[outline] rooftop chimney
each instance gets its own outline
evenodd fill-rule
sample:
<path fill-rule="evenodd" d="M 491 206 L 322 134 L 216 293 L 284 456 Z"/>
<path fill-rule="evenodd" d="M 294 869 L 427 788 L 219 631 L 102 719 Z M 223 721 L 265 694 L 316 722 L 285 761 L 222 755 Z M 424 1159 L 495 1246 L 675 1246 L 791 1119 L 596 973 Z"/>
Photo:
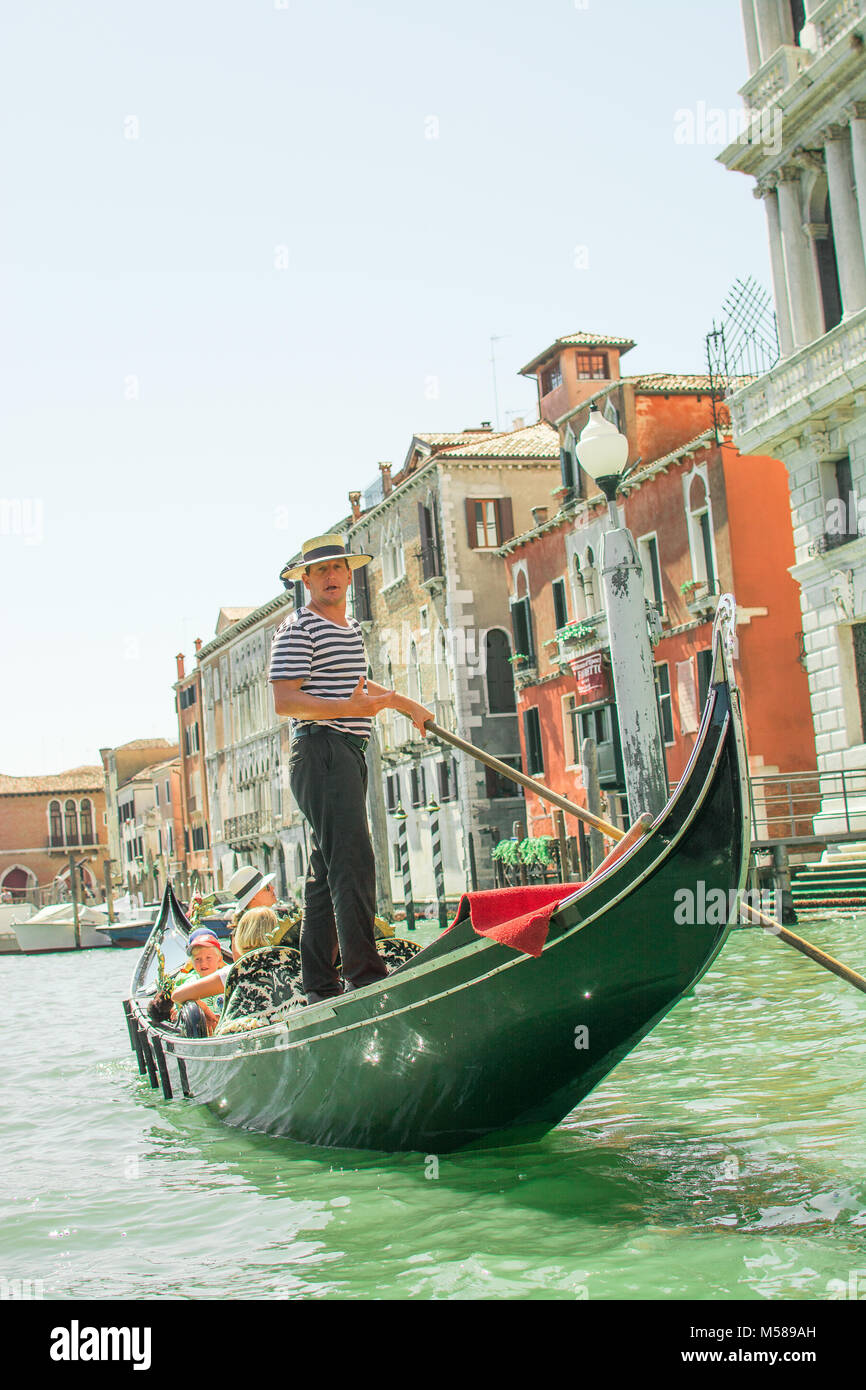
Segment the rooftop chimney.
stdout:
<path fill-rule="evenodd" d="M 383 493 L 386 497 L 391 493 L 392 489 L 391 470 L 392 466 L 391 462 L 381 462 L 377 465 L 382 475 L 383 489 Z"/>
<path fill-rule="evenodd" d="M 539 527 L 547 520 L 548 514 L 548 506 L 533 506 L 531 510 L 535 527 Z"/>
<path fill-rule="evenodd" d="M 361 491 L 349 491 L 348 496 L 350 502 L 353 521 L 357 521 L 361 515 L 361 508 L 360 503 L 361 495 Z"/>
<path fill-rule="evenodd" d="M 202 639 L 196 638 L 194 641 L 195 651 L 197 655 L 200 650 L 202 645 Z"/>
<path fill-rule="evenodd" d="M 176 654 L 177 672 L 178 681 L 184 679 L 185 674 L 184 663 L 184 654 Z"/>
<path fill-rule="evenodd" d="M 513 430 L 522 430 L 525 426 L 525 417 L 521 416 L 514 416 L 512 426 Z"/>

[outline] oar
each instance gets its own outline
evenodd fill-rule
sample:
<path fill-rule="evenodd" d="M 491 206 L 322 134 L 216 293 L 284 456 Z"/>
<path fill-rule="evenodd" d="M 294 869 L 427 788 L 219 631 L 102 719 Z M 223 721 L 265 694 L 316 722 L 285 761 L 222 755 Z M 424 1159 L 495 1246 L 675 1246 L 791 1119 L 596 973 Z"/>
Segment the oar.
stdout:
<path fill-rule="evenodd" d="M 519 771 L 438 725 L 433 720 L 427 720 L 424 727 L 432 734 L 471 756 L 505 777 L 527 788 L 538 796 L 590 825 L 616 841 L 623 840 L 628 833 L 631 843 L 647 831 L 652 823 L 652 818 L 647 812 L 635 822 L 627 832 L 605 821 L 588 810 L 573 803 L 542 785 L 535 779 Z"/>
<path fill-rule="evenodd" d="M 747 903 L 743 902 L 740 909 L 749 913 L 755 920 L 788 945 L 799 951 L 829 971 L 850 984 L 862 992 L 866 993 L 866 979 L 849 967 L 838 961 L 804 939 L 791 932 L 772 918 Z"/>

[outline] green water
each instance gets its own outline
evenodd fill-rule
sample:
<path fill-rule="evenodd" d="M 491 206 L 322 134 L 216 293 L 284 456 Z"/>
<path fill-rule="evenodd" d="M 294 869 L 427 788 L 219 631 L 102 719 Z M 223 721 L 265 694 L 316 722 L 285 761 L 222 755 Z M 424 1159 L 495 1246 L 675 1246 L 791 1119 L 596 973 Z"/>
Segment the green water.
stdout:
<path fill-rule="evenodd" d="M 536 1146 L 440 1157 L 437 1177 L 424 1156 L 317 1150 L 226 1127 L 193 1102 L 166 1102 L 137 1075 L 120 1006 L 136 953 L 108 950 L 34 958 L 0 957 L 0 980 L 7 1011 L 2 1052 L 2 1253 L 0 1277 L 42 1281 L 45 1298 L 281 1298 L 826 1299 L 866 1265 L 865 997 L 759 931 L 738 931 L 701 984 L 561 1126 Z M 810 923 L 802 934 L 866 973 L 866 916 Z"/>

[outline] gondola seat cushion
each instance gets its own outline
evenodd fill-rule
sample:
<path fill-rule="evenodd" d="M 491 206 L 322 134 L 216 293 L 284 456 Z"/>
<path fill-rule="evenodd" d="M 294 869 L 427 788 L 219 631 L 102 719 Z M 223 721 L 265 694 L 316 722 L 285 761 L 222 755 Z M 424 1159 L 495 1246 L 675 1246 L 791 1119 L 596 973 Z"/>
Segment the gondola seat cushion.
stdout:
<path fill-rule="evenodd" d="M 391 938 L 376 940 L 376 949 L 388 966 L 389 972 L 410 960 L 420 951 L 421 947 L 416 943 L 395 936 Z"/>
<path fill-rule="evenodd" d="M 285 1016 L 292 1008 L 304 1006 L 306 1000 L 301 988 L 301 968 L 299 952 L 283 945 L 256 949 L 246 954 L 234 963 L 226 982 L 222 1015 L 217 1031 L 220 1035 L 239 1030 L 236 1024 L 251 1017 L 258 1019 L 256 1026 L 266 1026 Z"/>
<path fill-rule="evenodd" d="M 292 1011 L 307 1004 L 301 985 L 301 965 L 299 952 L 285 946 L 264 947 L 248 953 L 235 963 L 227 979 L 222 1016 L 216 1031 L 220 1035 L 262 1028 L 284 1020 Z M 421 948 L 415 943 L 396 937 L 377 942 L 377 947 L 391 971 L 410 960 Z"/>

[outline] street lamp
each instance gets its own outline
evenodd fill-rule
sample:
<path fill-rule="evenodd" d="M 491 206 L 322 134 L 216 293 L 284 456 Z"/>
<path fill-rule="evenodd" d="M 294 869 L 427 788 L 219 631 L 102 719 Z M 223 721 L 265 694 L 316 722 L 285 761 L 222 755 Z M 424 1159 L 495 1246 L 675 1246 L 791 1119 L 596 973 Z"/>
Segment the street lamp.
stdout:
<path fill-rule="evenodd" d="M 591 407 L 588 421 L 580 436 L 576 451 L 581 466 L 603 492 L 609 503 L 613 503 L 628 456 L 628 440 L 618 432 L 615 426 L 605 418 L 597 407 Z"/>
<path fill-rule="evenodd" d="M 647 609 L 642 568 L 633 538 L 627 528 L 620 526 L 616 508 L 616 493 L 622 481 L 629 450 L 628 440 L 593 406 L 576 448 L 579 463 L 607 497 L 611 527 L 602 534 L 599 559 L 610 645 L 611 663 L 630 817 L 633 822 L 640 813 L 648 811 L 656 818 L 668 800 L 667 776 L 657 705 L 653 659 L 647 620 Z"/>

